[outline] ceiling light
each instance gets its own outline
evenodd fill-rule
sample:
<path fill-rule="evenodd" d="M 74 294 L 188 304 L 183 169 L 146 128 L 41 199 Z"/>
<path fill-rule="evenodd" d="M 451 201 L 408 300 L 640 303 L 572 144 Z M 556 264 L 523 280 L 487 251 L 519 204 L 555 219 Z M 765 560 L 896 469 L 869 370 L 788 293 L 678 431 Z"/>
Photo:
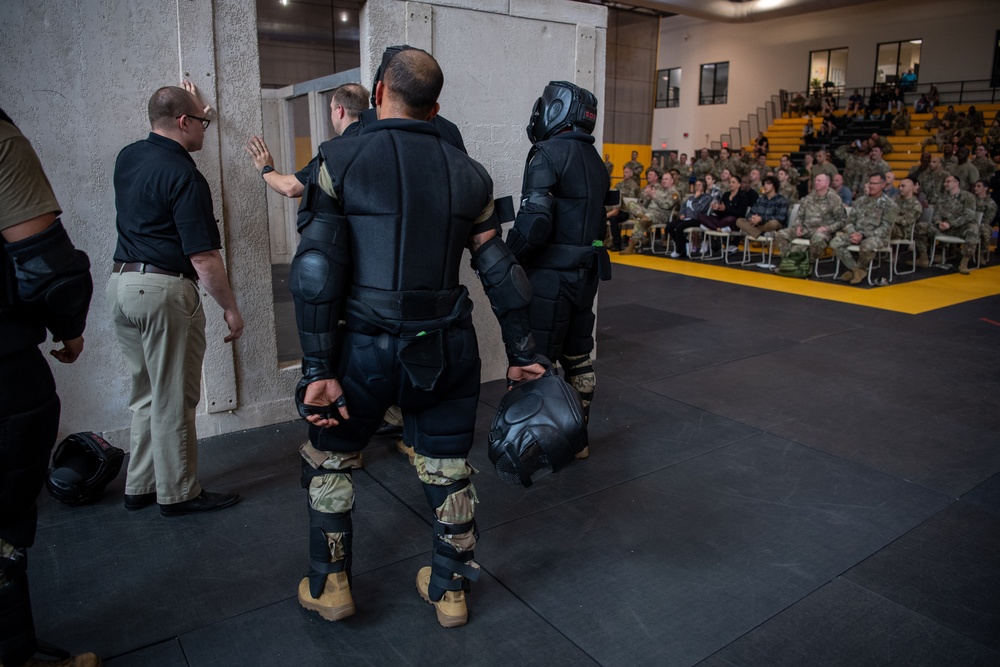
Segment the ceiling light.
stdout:
<path fill-rule="evenodd" d="M 340 16 L 341 23 L 342 22 L 348 22 L 349 17 L 347 12 L 342 12 Z"/>
<path fill-rule="evenodd" d="M 290 0 L 279 0 L 279 4 L 280 4 L 283 6 L 287 6 L 290 4 Z"/>

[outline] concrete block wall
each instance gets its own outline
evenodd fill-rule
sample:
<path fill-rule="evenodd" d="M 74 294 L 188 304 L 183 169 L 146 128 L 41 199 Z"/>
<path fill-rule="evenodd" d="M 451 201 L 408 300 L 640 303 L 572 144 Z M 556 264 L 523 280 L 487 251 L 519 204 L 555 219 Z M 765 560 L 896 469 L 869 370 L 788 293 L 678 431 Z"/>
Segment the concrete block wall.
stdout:
<path fill-rule="evenodd" d="M 255 0 L 92 0 L 70 3 L 47 0 L 31 3 L 3 0 L 4 20 L 0 32 L 7 56 L 0 74 L 0 103 L 33 143 L 52 182 L 70 235 L 91 258 L 96 286 L 83 357 L 71 367 L 52 362 L 63 403 L 62 434 L 85 430 L 104 432 L 119 446 L 127 447 L 129 379 L 108 319 L 104 292 L 116 238 L 113 178 L 114 160 L 122 147 L 147 135 L 146 102 L 155 89 L 190 77 L 219 112 L 202 150 L 193 156 L 212 187 L 230 275 L 248 327 L 236 345 L 222 343 L 224 328 L 219 309 L 207 297 L 208 343 L 198 424 L 202 437 L 296 418 L 291 397 L 298 369 L 281 369 L 277 363 L 265 189 L 242 150 L 246 139 L 262 129 Z M 372 0 L 362 10 L 362 79 L 370 82 L 384 46 L 408 42 L 429 50 L 441 61 L 446 78 L 441 111 L 461 127 L 471 154 L 493 173 L 497 195 L 518 194 L 523 161 L 529 146 L 523 130 L 535 99 L 549 79 L 566 79 L 603 92 L 606 9 L 565 0 L 443 0 L 431 3 Z M 505 365 L 499 331 L 471 272 L 464 276 L 477 300 L 476 314 L 484 360 L 484 379 L 501 378 Z"/>

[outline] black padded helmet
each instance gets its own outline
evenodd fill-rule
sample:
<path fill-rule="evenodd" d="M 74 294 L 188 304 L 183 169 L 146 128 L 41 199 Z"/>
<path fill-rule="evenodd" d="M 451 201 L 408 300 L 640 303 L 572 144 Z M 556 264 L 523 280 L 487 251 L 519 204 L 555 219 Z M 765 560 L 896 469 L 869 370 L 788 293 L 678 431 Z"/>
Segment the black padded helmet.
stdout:
<path fill-rule="evenodd" d="M 103 437 L 91 432 L 83 432 L 70 435 L 57 445 L 46 481 L 49 492 L 56 500 L 74 506 L 84 504 L 98 499 L 103 493 L 106 486 L 119 474 L 124 458 L 123 450 L 108 443 Z"/>
<path fill-rule="evenodd" d="M 540 378 L 515 385 L 501 400 L 489 434 L 488 454 L 501 479 L 509 483 L 531 487 L 534 478 L 548 471 L 555 472 L 574 460 L 574 456 L 587 445 L 587 430 L 580 397 L 576 390 L 550 370 Z"/>
<path fill-rule="evenodd" d="M 597 98 L 593 93 L 572 83 L 564 81 L 551 81 L 544 89 L 541 97 L 536 100 L 526 130 L 532 144 L 545 140 L 565 128 L 592 134 L 596 125 L 597 113 Z"/>

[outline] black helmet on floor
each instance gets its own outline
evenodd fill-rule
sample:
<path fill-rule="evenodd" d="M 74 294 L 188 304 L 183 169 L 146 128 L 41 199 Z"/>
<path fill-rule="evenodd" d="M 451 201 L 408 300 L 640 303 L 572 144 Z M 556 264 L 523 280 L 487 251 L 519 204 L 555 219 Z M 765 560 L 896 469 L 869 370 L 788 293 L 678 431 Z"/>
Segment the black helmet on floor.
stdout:
<path fill-rule="evenodd" d="M 533 477 L 547 470 L 555 472 L 574 460 L 574 455 L 587 446 L 587 431 L 580 397 L 577 391 L 550 370 L 540 378 L 515 385 L 502 398 L 490 430 L 488 454 L 501 479 L 509 483 L 531 487 Z"/>
<path fill-rule="evenodd" d="M 57 445 L 46 482 L 49 492 L 56 500 L 74 506 L 84 504 L 98 499 L 102 494 L 106 486 L 119 474 L 124 458 L 123 450 L 108 443 L 103 437 L 91 432 L 83 432 L 70 435 Z"/>

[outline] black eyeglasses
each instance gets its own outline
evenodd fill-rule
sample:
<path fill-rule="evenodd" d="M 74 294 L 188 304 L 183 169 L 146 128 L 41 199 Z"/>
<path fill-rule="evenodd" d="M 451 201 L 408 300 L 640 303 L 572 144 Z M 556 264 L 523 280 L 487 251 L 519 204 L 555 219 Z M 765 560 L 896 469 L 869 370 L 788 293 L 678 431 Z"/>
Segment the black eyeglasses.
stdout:
<path fill-rule="evenodd" d="M 211 120 L 204 118 L 199 117 L 189 114 L 183 114 L 183 115 L 175 117 L 175 119 L 179 119 L 185 116 L 192 119 L 200 121 L 203 125 L 203 128 L 207 130 L 211 122 Z"/>

